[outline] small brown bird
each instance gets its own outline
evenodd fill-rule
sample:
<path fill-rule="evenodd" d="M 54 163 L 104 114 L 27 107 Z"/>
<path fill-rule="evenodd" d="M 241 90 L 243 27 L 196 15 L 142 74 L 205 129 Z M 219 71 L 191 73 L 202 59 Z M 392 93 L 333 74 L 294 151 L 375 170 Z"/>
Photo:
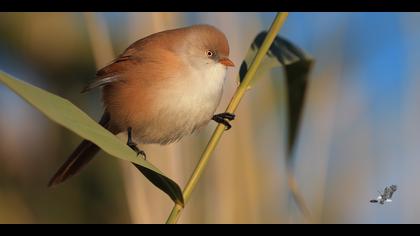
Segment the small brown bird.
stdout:
<path fill-rule="evenodd" d="M 194 26 L 165 31 L 153 34 L 137 41 L 131 45 L 117 58 L 108 65 L 98 71 L 95 80 L 86 87 L 83 92 L 99 87 L 103 87 L 104 114 L 99 122 L 104 127 L 113 133 L 125 139 L 130 147 L 145 158 L 145 153 L 136 145 L 155 143 L 164 145 L 174 142 L 202 127 L 212 120 L 225 125 L 228 130 L 231 126 L 228 121 L 235 119 L 233 114 L 225 113 L 213 115 L 220 101 L 227 67 L 235 65 L 229 58 L 229 47 L 227 38 L 221 31 L 211 25 L 196 25 Z M 59 184 L 80 171 L 95 155 L 99 151 L 99 147 L 85 139 L 74 151 L 49 182 L 49 186 Z"/>

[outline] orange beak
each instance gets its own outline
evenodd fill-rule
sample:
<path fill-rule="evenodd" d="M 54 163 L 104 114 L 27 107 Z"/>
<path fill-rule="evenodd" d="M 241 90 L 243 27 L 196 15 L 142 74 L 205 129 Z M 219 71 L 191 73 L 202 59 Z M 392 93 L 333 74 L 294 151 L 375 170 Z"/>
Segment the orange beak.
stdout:
<path fill-rule="evenodd" d="M 224 57 L 226 58 L 223 58 L 219 59 L 219 63 L 223 64 L 224 65 L 230 67 L 228 66 L 233 67 L 235 66 L 233 62 L 228 58 Z"/>

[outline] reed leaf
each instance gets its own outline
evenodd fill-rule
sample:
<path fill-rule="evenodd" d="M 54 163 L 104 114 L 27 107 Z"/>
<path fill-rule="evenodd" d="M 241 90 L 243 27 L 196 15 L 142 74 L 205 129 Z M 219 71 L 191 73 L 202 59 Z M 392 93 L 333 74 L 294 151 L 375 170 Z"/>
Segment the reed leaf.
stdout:
<path fill-rule="evenodd" d="M 177 183 L 165 176 L 162 172 L 147 161 L 137 156 L 136 153 L 114 135 L 100 125 L 81 110 L 69 101 L 23 81 L 16 79 L 10 75 L 0 71 L 0 82 L 5 85 L 51 120 L 68 129 L 81 137 L 94 143 L 104 151 L 112 156 L 131 162 L 157 187 L 167 194 L 177 204 L 183 207 L 184 203 L 182 192 Z"/>
<path fill-rule="evenodd" d="M 270 72 L 275 68 L 282 67 L 284 72 L 285 78 L 287 97 L 287 143 L 286 158 L 288 185 L 293 198 L 296 203 L 305 216 L 309 219 L 310 213 L 306 205 L 303 197 L 299 190 L 295 175 L 293 169 L 293 154 L 301 121 L 309 75 L 313 65 L 314 61 L 312 57 L 283 37 L 276 36 L 261 64 L 258 69 L 256 77 L 248 87 L 248 90 L 260 78 L 266 73 Z M 260 49 L 263 42 L 267 35 L 267 31 L 263 31 L 256 36 L 244 60 L 241 65 L 239 75 L 239 82 L 242 83 L 248 70 L 248 66 L 253 58 Z"/>

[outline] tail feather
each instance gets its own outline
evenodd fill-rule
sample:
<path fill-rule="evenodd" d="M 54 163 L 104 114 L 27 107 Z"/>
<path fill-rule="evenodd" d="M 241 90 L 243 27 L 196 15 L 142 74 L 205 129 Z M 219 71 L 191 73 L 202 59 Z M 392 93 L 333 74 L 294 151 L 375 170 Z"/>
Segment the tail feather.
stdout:
<path fill-rule="evenodd" d="M 80 171 L 85 165 L 91 161 L 100 149 L 97 145 L 87 140 L 83 140 L 79 145 L 68 158 L 64 164 L 60 167 L 56 173 L 49 182 L 48 186 L 50 187 L 59 184 L 63 182 L 69 178 L 80 172 Z M 110 117 L 108 113 L 105 113 L 102 117 L 99 123 L 104 127 L 108 128 Z"/>
<path fill-rule="evenodd" d="M 50 187 L 58 184 L 63 182 L 70 177 L 78 173 L 86 164 L 92 160 L 95 155 L 99 150 L 99 147 L 87 140 L 83 140 L 79 145 L 66 161 L 59 169 L 56 173 L 51 179 L 48 185 Z"/>

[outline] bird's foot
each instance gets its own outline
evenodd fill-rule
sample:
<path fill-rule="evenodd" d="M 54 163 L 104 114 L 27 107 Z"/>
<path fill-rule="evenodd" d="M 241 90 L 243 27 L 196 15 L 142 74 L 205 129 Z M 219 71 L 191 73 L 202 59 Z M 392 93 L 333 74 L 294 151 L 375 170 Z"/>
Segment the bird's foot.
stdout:
<path fill-rule="evenodd" d="M 224 130 L 228 130 L 232 127 L 229 122 L 235 119 L 235 114 L 230 113 L 226 112 L 218 114 L 217 114 L 212 117 L 212 120 L 217 121 L 215 122 L 220 123 L 226 126 L 226 129 Z"/>
<path fill-rule="evenodd" d="M 137 156 L 142 155 L 143 159 L 146 160 L 146 153 L 142 150 L 138 148 L 136 143 L 130 142 L 132 143 L 128 142 L 127 141 L 127 145 L 133 150 L 137 153 Z"/>
<path fill-rule="evenodd" d="M 142 150 L 137 147 L 137 144 L 132 141 L 132 129 L 130 126 L 127 131 L 128 135 L 128 138 L 127 145 L 133 150 L 137 153 L 137 156 L 142 155 L 143 159 L 146 160 L 146 153 Z"/>

